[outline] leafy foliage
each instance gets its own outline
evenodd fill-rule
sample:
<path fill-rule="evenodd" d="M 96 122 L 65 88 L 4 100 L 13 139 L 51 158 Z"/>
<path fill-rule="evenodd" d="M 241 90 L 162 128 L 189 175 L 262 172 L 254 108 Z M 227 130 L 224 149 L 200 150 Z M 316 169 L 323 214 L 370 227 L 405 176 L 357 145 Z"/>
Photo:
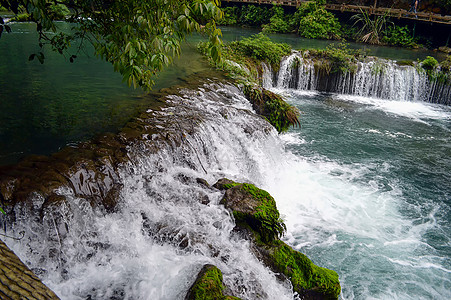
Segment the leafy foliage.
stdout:
<path fill-rule="evenodd" d="M 253 26 L 260 26 L 269 22 L 271 17 L 272 17 L 273 13 L 272 11 L 265 8 L 266 7 L 251 5 L 245 5 L 247 6 L 243 6 L 240 12 L 239 21 L 241 24 Z"/>
<path fill-rule="evenodd" d="M 355 72 L 357 68 L 357 61 L 367 54 L 359 50 L 349 49 L 345 43 L 341 43 L 337 45 L 331 44 L 325 49 L 312 49 L 308 50 L 306 56 L 314 59 L 315 68 L 324 70 L 327 74 L 331 73 L 342 72 L 342 73 Z"/>
<path fill-rule="evenodd" d="M 290 31 L 290 26 L 288 22 L 286 20 L 286 16 L 282 7 L 274 5 L 271 9 L 273 13 L 273 15 L 270 19 L 270 23 L 268 24 L 263 25 L 262 30 L 263 28 L 263 32 L 274 33 L 286 33 Z"/>
<path fill-rule="evenodd" d="M 422 68 L 426 70 L 434 70 L 439 64 L 437 60 L 433 57 L 429 56 L 427 56 L 421 63 Z"/>
<path fill-rule="evenodd" d="M 217 21 L 218 25 L 235 25 L 240 22 L 239 21 L 238 15 L 239 13 L 239 7 L 236 6 L 232 7 L 228 7 L 222 8 L 223 14 L 223 18 Z"/>
<path fill-rule="evenodd" d="M 291 48 L 288 44 L 282 43 L 275 43 L 271 41 L 271 39 L 262 33 L 260 33 L 247 38 L 245 38 L 240 41 L 236 41 L 231 43 L 231 47 L 242 53 L 244 55 L 248 56 L 257 60 L 266 62 L 276 68 L 280 65 L 280 62 L 283 56 L 285 56 L 291 53 Z"/>
<path fill-rule="evenodd" d="M 299 34 L 304 37 L 308 38 L 317 39 L 338 39 L 341 34 L 341 26 L 336 17 L 331 13 L 327 11 L 322 7 L 318 7 L 318 8 L 301 19 L 299 23 Z"/>
<path fill-rule="evenodd" d="M 419 47 L 415 41 L 413 36 L 407 26 L 398 26 L 392 24 L 391 26 L 387 26 L 386 30 L 383 33 L 382 42 L 391 45 L 395 46 L 399 46 L 409 48 L 414 48 Z"/>
<path fill-rule="evenodd" d="M 266 118 L 270 124 L 274 126 L 279 133 L 287 131 L 290 126 L 301 126 L 298 118 L 300 113 L 298 109 L 284 101 L 282 97 L 265 89 L 256 87 L 251 85 L 246 85 L 244 88 L 244 93 L 251 103 L 253 107 L 258 113 Z"/>
<path fill-rule="evenodd" d="M 350 18 L 355 20 L 354 27 L 359 26 L 358 34 L 360 41 L 371 44 L 381 44 L 383 35 L 387 28 L 387 25 L 393 24 L 387 16 L 387 13 L 381 16 L 370 16 L 367 11 L 361 10 L 361 14 L 354 15 Z"/>
<path fill-rule="evenodd" d="M 71 14 L 67 21 L 75 24 L 70 33 L 60 32 L 54 22 L 59 15 L 67 12 L 60 5 L 53 9 L 46 0 L 24 0 L 22 1 L 0 1 L 2 5 L 18 14 L 20 4 L 36 23 L 41 48 L 48 43 L 56 51 L 69 54 L 69 47 L 72 41 L 79 40 L 93 44 L 97 55 L 113 64 L 115 70 L 121 73 L 128 85 L 141 86 L 146 89 L 150 89 L 154 82 L 152 78 L 167 65 L 171 63 L 172 59 L 180 54 L 180 44 L 187 34 L 194 32 L 204 32 L 210 35 L 210 56 L 216 60 L 221 60 L 221 31 L 216 28 L 216 21 L 222 17 L 222 13 L 219 7 L 219 0 L 164 0 L 147 1 L 125 0 L 98 1 L 84 0 L 62 0 L 57 3 L 63 5 L 70 9 Z M 72 53 L 72 61 L 76 55 Z"/>

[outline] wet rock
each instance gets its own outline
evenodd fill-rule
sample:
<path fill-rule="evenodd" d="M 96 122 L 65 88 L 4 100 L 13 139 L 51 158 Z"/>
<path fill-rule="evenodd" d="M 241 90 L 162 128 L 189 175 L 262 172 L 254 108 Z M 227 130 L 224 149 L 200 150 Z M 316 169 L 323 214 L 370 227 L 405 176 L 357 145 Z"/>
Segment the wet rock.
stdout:
<path fill-rule="evenodd" d="M 226 178 L 221 178 L 212 186 L 220 190 L 226 190 L 235 185 L 238 185 L 235 182 Z"/>
<path fill-rule="evenodd" d="M 251 249 L 257 258 L 261 261 L 281 278 L 290 280 L 295 291 L 304 299 L 338 299 L 341 289 L 337 272 L 314 265 L 308 257 L 290 247 L 279 239 L 285 230 L 285 226 L 279 216 L 275 201 L 267 192 L 249 184 L 241 184 L 223 178 L 218 186 L 226 190 L 223 198 L 220 203 L 224 204 L 226 208 L 232 211 L 236 221 L 236 227 L 234 231 L 243 237 L 251 241 Z"/>
<path fill-rule="evenodd" d="M 245 226 L 249 226 L 258 234 L 258 238 L 264 242 L 271 242 L 284 234 L 285 226 L 279 215 L 274 198 L 267 192 L 258 188 L 251 184 L 230 182 L 230 180 L 224 179 L 220 185 L 226 191 L 220 203 L 232 211 L 237 223 Z"/>
<path fill-rule="evenodd" d="M 207 188 L 210 188 L 210 186 L 208 182 L 204 179 L 200 178 L 196 178 L 196 182 L 200 185 L 201 185 Z"/>
<path fill-rule="evenodd" d="M 185 300 L 239 300 L 240 298 L 231 296 L 227 296 L 223 294 L 224 289 L 222 273 L 218 268 L 210 264 L 205 264 L 199 273 L 194 283 L 188 291 Z"/>

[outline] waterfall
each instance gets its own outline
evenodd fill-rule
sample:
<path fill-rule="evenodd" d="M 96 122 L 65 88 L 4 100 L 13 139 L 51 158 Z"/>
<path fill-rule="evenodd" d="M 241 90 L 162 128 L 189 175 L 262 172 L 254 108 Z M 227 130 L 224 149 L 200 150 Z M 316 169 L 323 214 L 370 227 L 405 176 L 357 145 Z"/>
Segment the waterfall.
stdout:
<path fill-rule="evenodd" d="M 356 71 L 344 73 L 333 73 L 315 65 L 314 60 L 304 58 L 301 52 L 294 51 L 291 55 L 284 58 L 281 63 L 278 73 L 274 76 L 275 80 L 269 86 L 286 89 L 309 90 L 346 94 L 400 101 L 421 101 L 437 103 L 449 105 L 451 102 L 451 85 L 437 81 L 431 81 L 426 73 L 417 69 L 415 66 L 403 66 L 397 65 L 395 61 L 371 58 L 364 62 L 358 62 Z M 264 73 L 269 71 L 267 69 L 263 71 L 265 78 L 272 78 L 269 74 Z"/>
<path fill-rule="evenodd" d="M 261 264 L 251 252 L 248 242 L 232 231 L 234 223 L 230 214 L 219 202 L 223 193 L 201 182 L 201 178 L 212 184 L 222 177 L 259 184 L 262 176 L 262 169 L 277 163 L 277 157 L 283 154 L 283 148 L 275 130 L 264 120 L 253 113 L 250 105 L 239 90 L 232 85 L 209 83 L 196 90 L 183 90 L 177 95 L 168 96 L 169 107 L 152 113 L 157 120 L 165 120 L 166 125 L 158 125 L 162 131 L 148 136 L 147 141 L 137 142 L 128 149 L 130 159 L 119 171 L 121 186 L 119 205 L 114 213 L 106 213 L 74 195 L 73 189 L 59 188 L 58 193 L 64 200 L 56 207 L 48 207 L 44 212 L 35 208 L 45 200 L 36 196 L 34 200 L 36 207 L 15 207 L 17 218 L 12 226 L 11 234 L 26 231 L 23 241 L 6 240 L 9 246 L 61 299 L 182 299 L 204 263 L 215 264 L 223 273 L 227 293 L 246 299 L 294 299 L 290 283 L 280 281 L 275 274 Z M 175 127 L 183 139 L 179 146 L 166 139 L 157 140 L 158 135 L 165 136 L 165 126 Z"/>

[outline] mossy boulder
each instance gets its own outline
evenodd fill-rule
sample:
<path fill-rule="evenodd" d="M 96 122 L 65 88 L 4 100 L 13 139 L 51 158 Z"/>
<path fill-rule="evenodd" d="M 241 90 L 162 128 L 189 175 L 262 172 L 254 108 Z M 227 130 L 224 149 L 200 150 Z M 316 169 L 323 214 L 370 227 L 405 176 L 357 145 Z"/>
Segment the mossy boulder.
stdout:
<path fill-rule="evenodd" d="M 232 211 L 237 223 L 243 226 L 248 225 L 258 235 L 258 239 L 264 242 L 270 242 L 275 240 L 282 235 L 286 228 L 278 212 L 274 198 L 267 192 L 258 188 L 254 185 L 246 183 L 235 183 L 234 181 L 221 185 L 226 191 L 224 196 L 220 203 Z"/>
<path fill-rule="evenodd" d="M 278 240 L 269 244 L 255 243 L 254 250 L 259 258 L 271 269 L 275 272 L 283 274 L 291 281 L 294 291 L 302 295 L 303 299 L 337 299 L 341 291 L 338 274 L 335 271 L 317 266 L 305 255 L 293 249 L 282 241 Z"/>
<path fill-rule="evenodd" d="M 300 113 L 298 109 L 284 101 L 282 97 L 266 89 L 253 85 L 244 85 L 244 93 L 256 112 L 266 118 L 270 124 L 274 126 L 279 133 L 287 131 L 290 126 L 300 126 L 299 117 Z"/>
<path fill-rule="evenodd" d="M 184 300 L 240 300 L 240 298 L 235 297 L 231 296 L 227 296 L 223 294 L 224 289 L 222 272 L 216 267 L 213 265 L 205 264 L 199 273 L 194 283 L 189 290 Z"/>
<path fill-rule="evenodd" d="M 335 271 L 317 266 L 305 255 L 293 249 L 279 239 L 285 230 L 285 226 L 279 215 L 274 198 L 267 192 L 247 183 L 239 183 L 223 178 L 213 186 L 221 190 L 225 190 L 224 196 L 220 203 L 232 211 L 236 221 L 235 231 L 242 233 L 244 237 L 248 238 L 252 244 L 251 249 L 259 260 L 276 273 L 290 280 L 295 291 L 304 299 L 337 299 L 341 291 L 338 275 Z"/>

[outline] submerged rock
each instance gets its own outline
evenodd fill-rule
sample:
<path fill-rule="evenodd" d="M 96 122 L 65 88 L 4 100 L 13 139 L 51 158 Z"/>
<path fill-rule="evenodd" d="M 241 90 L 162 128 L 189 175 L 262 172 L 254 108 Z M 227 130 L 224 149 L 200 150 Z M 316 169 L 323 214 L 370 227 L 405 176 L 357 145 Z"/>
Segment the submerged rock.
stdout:
<path fill-rule="evenodd" d="M 273 197 L 267 192 L 247 183 L 237 183 L 224 178 L 219 180 L 213 187 L 226 191 L 221 202 L 227 208 L 231 210 L 236 220 L 236 230 L 252 241 L 252 250 L 259 260 L 276 273 L 280 273 L 291 281 L 294 290 L 304 299 L 337 299 L 341 291 L 338 275 L 335 271 L 316 266 L 307 256 L 293 249 L 279 239 L 285 230 L 285 226 L 280 217 Z"/>
<path fill-rule="evenodd" d="M 185 300 L 240 300 L 240 298 L 231 296 L 227 296 L 223 294 L 224 289 L 222 273 L 218 268 L 213 265 L 205 264 L 199 273 L 194 283 L 188 291 Z"/>

